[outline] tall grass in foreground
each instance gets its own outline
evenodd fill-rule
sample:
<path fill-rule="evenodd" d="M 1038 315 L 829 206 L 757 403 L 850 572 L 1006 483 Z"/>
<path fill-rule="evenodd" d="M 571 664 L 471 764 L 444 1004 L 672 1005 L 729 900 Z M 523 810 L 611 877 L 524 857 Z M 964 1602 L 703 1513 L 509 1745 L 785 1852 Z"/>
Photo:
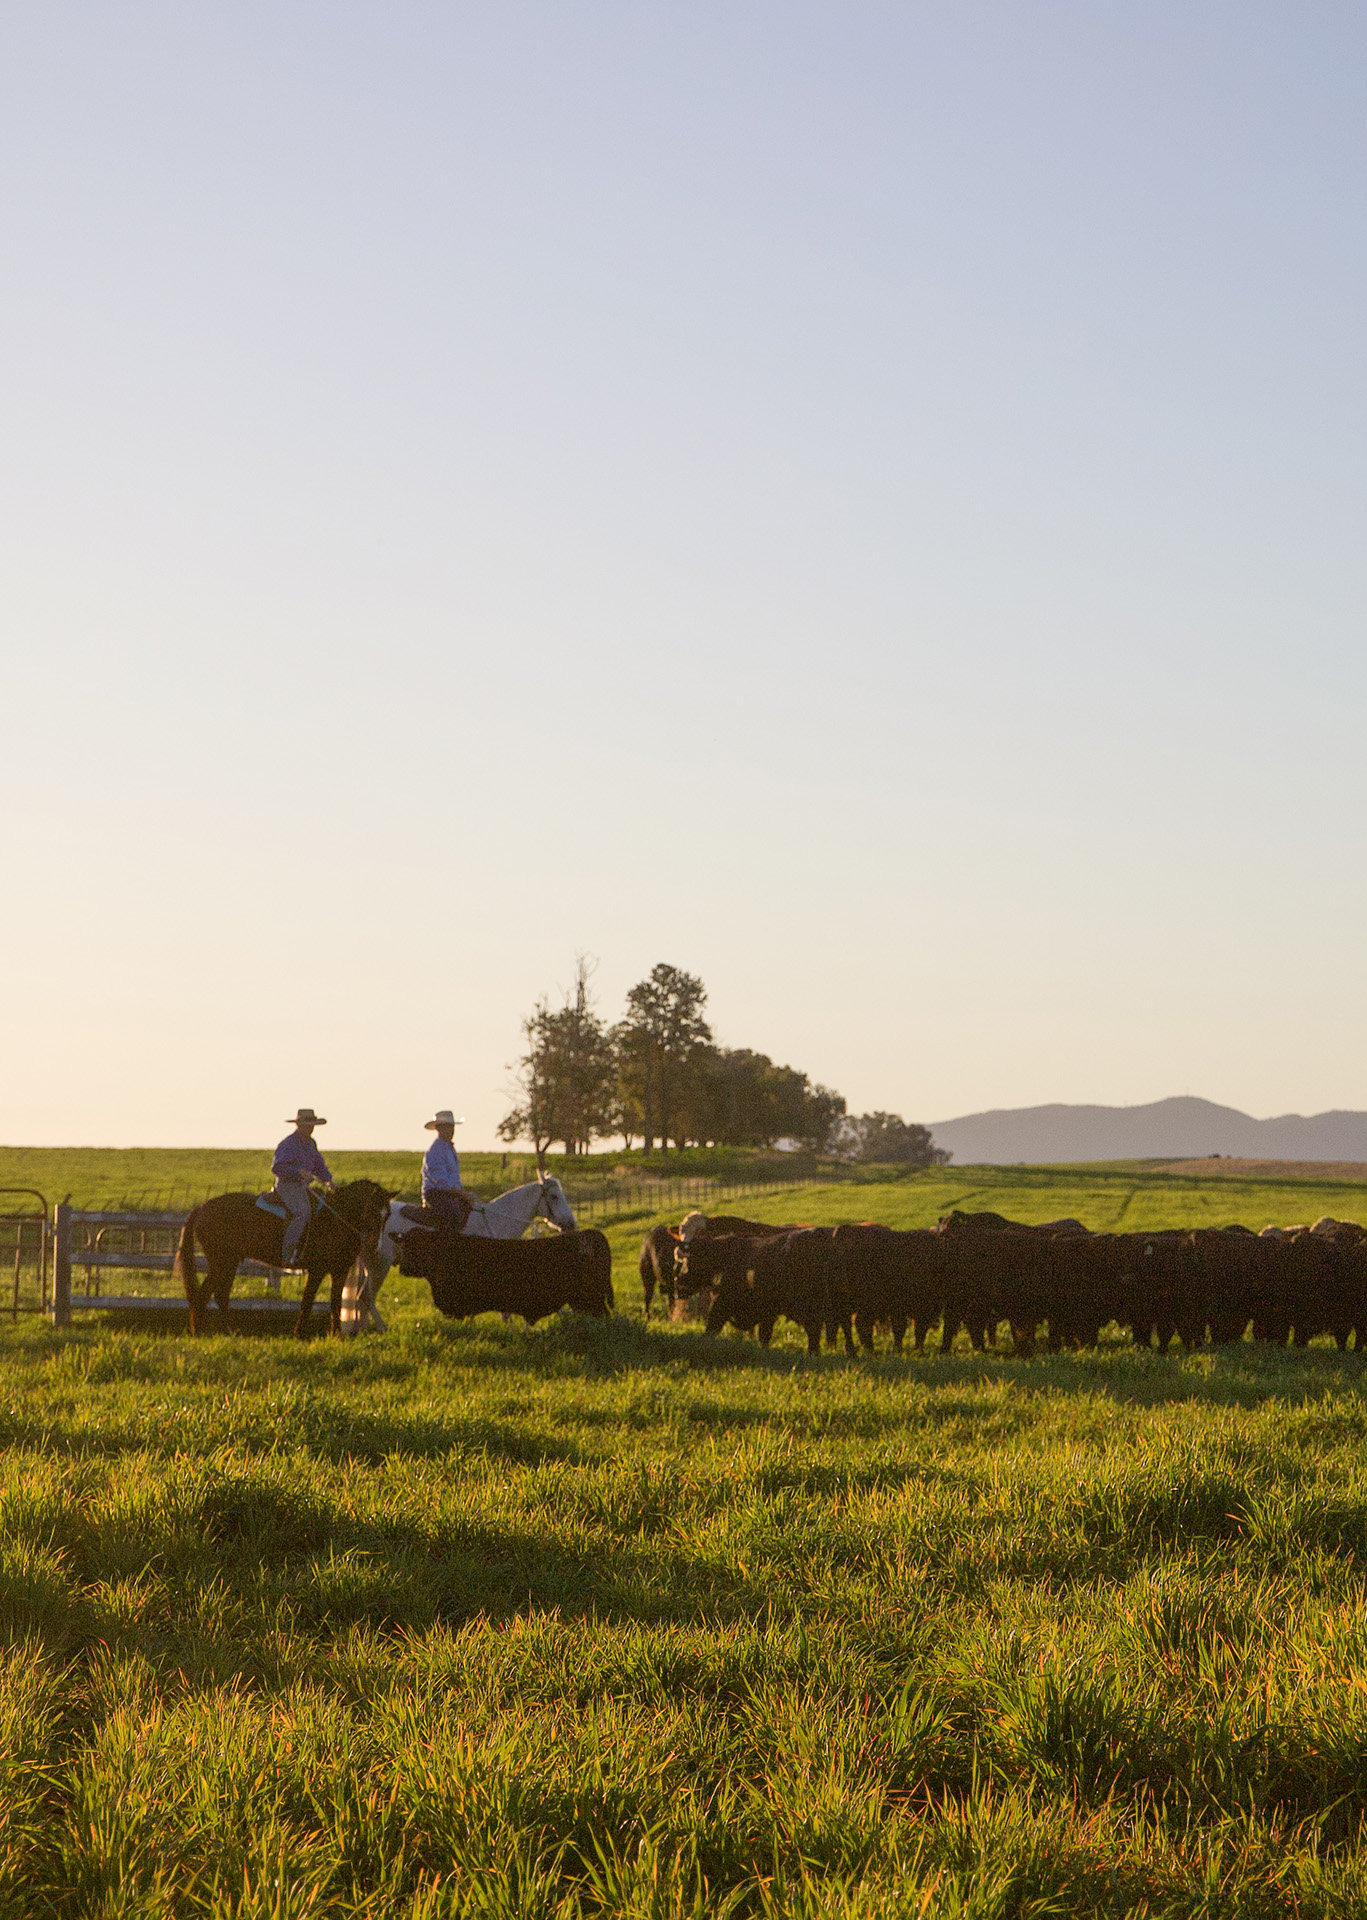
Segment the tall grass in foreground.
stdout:
<path fill-rule="evenodd" d="M 569 1319 L 529 1337 L 496 1321 L 446 1326 L 397 1288 L 393 1335 L 352 1345 L 0 1329 L 0 1911 L 7 1915 L 741 1915 L 1360 1914 L 1367 1911 L 1366 1401 L 1356 1356 L 1238 1351 L 1183 1360 L 1121 1350 L 1023 1363 L 966 1356 L 870 1365 Z"/>

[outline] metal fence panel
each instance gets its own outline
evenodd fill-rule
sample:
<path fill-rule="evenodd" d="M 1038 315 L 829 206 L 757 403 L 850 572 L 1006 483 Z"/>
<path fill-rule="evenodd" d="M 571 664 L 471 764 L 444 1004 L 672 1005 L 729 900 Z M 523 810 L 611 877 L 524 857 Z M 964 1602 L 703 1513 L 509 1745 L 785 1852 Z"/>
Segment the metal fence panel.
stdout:
<path fill-rule="evenodd" d="M 9 1313 L 16 1321 L 21 1313 L 45 1313 L 48 1303 L 50 1225 L 48 1203 L 40 1192 L 25 1188 L 0 1188 L 0 1314 Z"/>
<path fill-rule="evenodd" d="M 54 1219 L 52 1305 L 54 1325 L 70 1325 L 73 1309 L 122 1310 L 131 1309 L 188 1310 L 184 1294 L 168 1288 L 176 1247 L 187 1213 L 74 1209 L 65 1201 L 57 1206 Z M 298 1303 L 281 1299 L 281 1271 L 247 1259 L 240 1264 L 231 1310 L 298 1312 Z M 105 1285 L 105 1273 L 117 1274 L 118 1286 L 113 1292 Z M 254 1279 L 265 1284 L 255 1296 L 243 1284 Z"/>

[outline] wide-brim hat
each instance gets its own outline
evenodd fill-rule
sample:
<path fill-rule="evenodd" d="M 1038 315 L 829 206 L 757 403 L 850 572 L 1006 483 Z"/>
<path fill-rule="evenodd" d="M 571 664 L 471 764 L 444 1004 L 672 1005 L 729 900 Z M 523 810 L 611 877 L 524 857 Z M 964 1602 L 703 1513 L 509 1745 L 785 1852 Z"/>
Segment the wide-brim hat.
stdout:
<path fill-rule="evenodd" d="M 326 1125 L 328 1120 L 318 1115 L 310 1108 L 301 1107 L 292 1119 L 292 1124 L 310 1123 L 316 1125 Z"/>
<path fill-rule="evenodd" d="M 442 1125 L 449 1125 L 454 1126 L 464 1124 L 464 1117 L 456 1118 L 451 1109 L 437 1110 L 435 1117 L 424 1124 L 426 1130 L 434 1130 Z"/>

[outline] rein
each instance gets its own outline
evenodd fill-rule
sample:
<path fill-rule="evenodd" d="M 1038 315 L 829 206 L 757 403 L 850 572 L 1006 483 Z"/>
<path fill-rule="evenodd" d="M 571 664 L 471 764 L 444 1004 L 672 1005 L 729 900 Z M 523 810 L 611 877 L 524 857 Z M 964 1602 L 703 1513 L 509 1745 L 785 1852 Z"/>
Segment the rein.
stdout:
<path fill-rule="evenodd" d="M 366 1238 L 354 1224 L 341 1215 L 326 1196 L 319 1196 L 318 1213 L 327 1212 L 345 1228 L 362 1247 L 369 1246 Z"/>

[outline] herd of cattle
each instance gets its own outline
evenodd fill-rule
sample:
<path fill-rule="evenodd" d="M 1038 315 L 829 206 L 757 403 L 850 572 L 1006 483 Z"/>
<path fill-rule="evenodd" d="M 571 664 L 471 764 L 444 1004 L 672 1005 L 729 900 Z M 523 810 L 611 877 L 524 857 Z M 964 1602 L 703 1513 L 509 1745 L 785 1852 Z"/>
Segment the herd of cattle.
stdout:
<path fill-rule="evenodd" d="M 702 1296 L 709 1334 L 730 1325 L 768 1344 L 778 1319 L 799 1323 L 814 1354 L 823 1342 L 873 1352 L 875 1327 L 888 1327 L 897 1352 L 910 1331 L 918 1353 L 938 1326 L 942 1350 L 951 1346 L 962 1328 L 979 1352 L 1008 1328 L 1015 1353 L 1095 1345 L 1105 1327 L 1127 1328 L 1136 1346 L 1166 1349 L 1175 1335 L 1189 1348 L 1241 1340 L 1250 1328 L 1254 1338 L 1285 1346 L 1330 1333 L 1342 1349 L 1354 1333 L 1359 1351 L 1367 1342 L 1367 1230 L 1350 1223 L 1323 1218 L 1312 1227 L 1097 1233 L 1070 1219 L 1029 1227 L 990 1213 L 966 1214 L 955 1211 L 933 1229 L 898 1231 L 877 1224 L 787 1229 L 723 1216 L 689 1215 L 678 1229 L 657 1228 L 645 1239 L 640 1266 L 647 1317 L 657 1288 L 669 1300 Z"/>
<path fill-rule="evenodd" d="M 1166 1349 L 1175 1336 L 1188 1348 L 1252 1337 L 1283 1346 L 1331 1334 L 1339 1347 L 1367 1347 L 1367 1229 L 1325 1217 L 1312 1227 L 1094 1233 L 1073 1219 L 1027 1227 L 991 1213 L 952 1212 L 932 1229 L 900 1231 L 872 1223 L 831 1228 L 773 1226 L 728 1216 L 689 1215 L 678 1228 L 657 1227 L 645 1238 L 639 1263 L 647 1319 L 657 1293 L 671 1305 L 691 1299 L 704 1314 L 709 1335 L 733 1327 L 768 1344 L 780 1319 L 801 1325 L 813 1354 L 825 1343 L 873 1352 L 876 1328 L 887 1328 L 898 1353 L 910 1333 L 919 1353 L 936 1328 L 943 1351 L 964 1331 L 979 1352 L 1009 1332 L 1014 1353 L 1095 1345 L 1105 1327 L 1126 1328 L 1137 1347 Z M 402 1239 L 401 1268 L 428 1280 L 437 1309 L 457 1319 L 493 1310 L 533 1323 L 564 1307 L 604 1317 L 614 1308 L 609 1242 L 600 1231 L 585 1228 L 531 1241 L 478 1239 L 450 1230 L 410 1232 Z"/>

